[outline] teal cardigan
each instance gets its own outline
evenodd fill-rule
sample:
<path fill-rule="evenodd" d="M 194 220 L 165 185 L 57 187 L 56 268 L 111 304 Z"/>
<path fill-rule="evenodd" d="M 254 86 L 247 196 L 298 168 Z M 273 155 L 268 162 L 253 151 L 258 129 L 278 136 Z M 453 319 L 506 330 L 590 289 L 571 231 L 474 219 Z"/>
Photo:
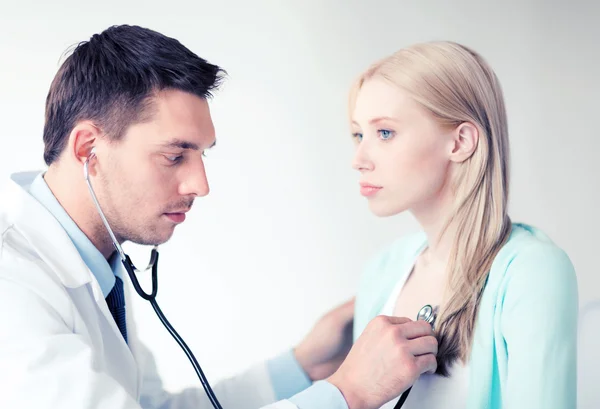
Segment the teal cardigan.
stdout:
<path fill-rule="evenodd" d="M 539 230 L 525 224 L 514 224 L 510 238 L 497 255 L 492 265 L 480 304 L 469 363 L 470 373 L 467 409 L 575 409 L 577 399 L 576 358 L 578 307 L 578 293 L 576 276 L 572 263 L 566 254 Z M 426 244 L 426 236 L 422 232 L 398 240 L 374 258 L 367 266 L 361 279 L 355 305 L 354 339 L 360 335 L 370 320 L 379 315 L 394 286 L 405 272 L 410 270 L 410 264 Z"/>

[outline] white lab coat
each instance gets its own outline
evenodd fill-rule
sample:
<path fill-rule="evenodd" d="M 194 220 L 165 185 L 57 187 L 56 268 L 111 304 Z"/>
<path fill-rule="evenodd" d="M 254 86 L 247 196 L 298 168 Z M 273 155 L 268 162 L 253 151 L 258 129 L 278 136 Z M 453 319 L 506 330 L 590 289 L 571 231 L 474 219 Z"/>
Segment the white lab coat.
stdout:
<path fill-rule="evenodd" d="M 138 339 L 130 307 L 128 313 L 128 346 L 124 341 L 110 313 L 98 283 L 82 259 L 63 228 L 49 212 L 26 191 L 37 173 L 12 174 L 10 181 L 0 190 L 0 408 L 26 409 L 101 409 L 208 409 L 212 407 L 201 387 L 186 390 L 178 394 L 170 394 L 164 391 L 151 354 Z M 290 401 L 274 402 L 274 393 L 265 364 L 261 364 L 236 377 L 214 385 L 214 390 L 224 409 L 257 409 L 265 404 L 271 409 L 297 409 Z"/>

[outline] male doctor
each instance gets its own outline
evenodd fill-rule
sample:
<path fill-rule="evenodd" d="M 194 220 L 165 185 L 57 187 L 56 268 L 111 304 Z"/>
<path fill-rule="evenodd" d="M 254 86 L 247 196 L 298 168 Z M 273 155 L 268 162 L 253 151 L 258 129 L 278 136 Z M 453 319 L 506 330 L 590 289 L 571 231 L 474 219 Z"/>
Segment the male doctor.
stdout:
<path fill-rule="evenodd" d="M 215 144 L 215 134 L 207 100 L 222 78 L 222 70 L 195 55 L 176 40 L 147 29 L 133 26 L 114 26 L 78 45 L 56 74 L 47 97 L 44 133 L 44 158 L 49 168 L 45 172 L 13 174 L 0 195 L 0 408 L 176 409 L 211 407 L 201 388 L 191 388 L 174 395 L 163 390 L 150 352 L 139 342 L 127 300 L 127 279 L 83 177 L 83 165 L 89 158 L 89 174 L 100 204 L 118 242 L 130 241 L 148 246 L 167 242 L 196 199 L 209 193 L 202 154 Z M 214 386 L 215 393 L 225 409 L 247 409 L 377 408 L 406 390 L 421 373 L 435 371 L 437 344 L 428 324 L 400 318 L 377 317 L 353 346 L 343 331 L 353 317 L 351 302 L 326 315 L 300 345 L 285 354 Z"/>

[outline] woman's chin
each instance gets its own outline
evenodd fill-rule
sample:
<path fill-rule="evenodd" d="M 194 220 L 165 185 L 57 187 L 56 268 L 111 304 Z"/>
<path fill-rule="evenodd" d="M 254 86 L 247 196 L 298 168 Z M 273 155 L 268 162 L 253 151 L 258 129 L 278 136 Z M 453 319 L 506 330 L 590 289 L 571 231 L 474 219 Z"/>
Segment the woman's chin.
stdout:
<path fill-rule="evenodd" d="M 369 201 L 369 208 L 374 215 L 378 217 L 388 217 L 397 215 L 407 210 L 406 206 L 401 206 L 395 205 L 388 203 L 377 203 L 373 201 Z"/>

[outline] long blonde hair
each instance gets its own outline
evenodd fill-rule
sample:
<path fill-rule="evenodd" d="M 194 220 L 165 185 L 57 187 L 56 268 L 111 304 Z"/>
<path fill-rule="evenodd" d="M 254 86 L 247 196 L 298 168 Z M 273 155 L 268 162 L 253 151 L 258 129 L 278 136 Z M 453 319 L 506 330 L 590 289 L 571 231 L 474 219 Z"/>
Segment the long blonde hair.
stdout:
<path fill-rule="evenodd" d="M 475 151 L 470 158 L 461 164 L 456 177 L 452 182 L 456 198 L 456 207 L 446 225 L 452 223 L 457 226 L 448 267 L 448 283 L 449 297 L 438 318 L 436 332 L 439 341 L 438 364 L 438 374 L 448 375 L 448 365 L 459 359 L 466 363 L 471 347 L 478 308 L 493 259 L 510 235 L 511 223 L 507 213 L 509 185 L 509 152 L 507 120 L 503 96 L 500 84 L 494 72 L 479 54 L 464 46 L 453 42 L 426 42 L 403 49 L 376 63 L 360 76 L 350 93 L 349 109 L 352 114 L 358 92 L 366 80 L 375 77 L 382 78 L 406 92 L 418 103 L 432 114 L 442 126 L 457 126 L 465 121 L 474 124 L 479 132 L 479 140 Z"/>

